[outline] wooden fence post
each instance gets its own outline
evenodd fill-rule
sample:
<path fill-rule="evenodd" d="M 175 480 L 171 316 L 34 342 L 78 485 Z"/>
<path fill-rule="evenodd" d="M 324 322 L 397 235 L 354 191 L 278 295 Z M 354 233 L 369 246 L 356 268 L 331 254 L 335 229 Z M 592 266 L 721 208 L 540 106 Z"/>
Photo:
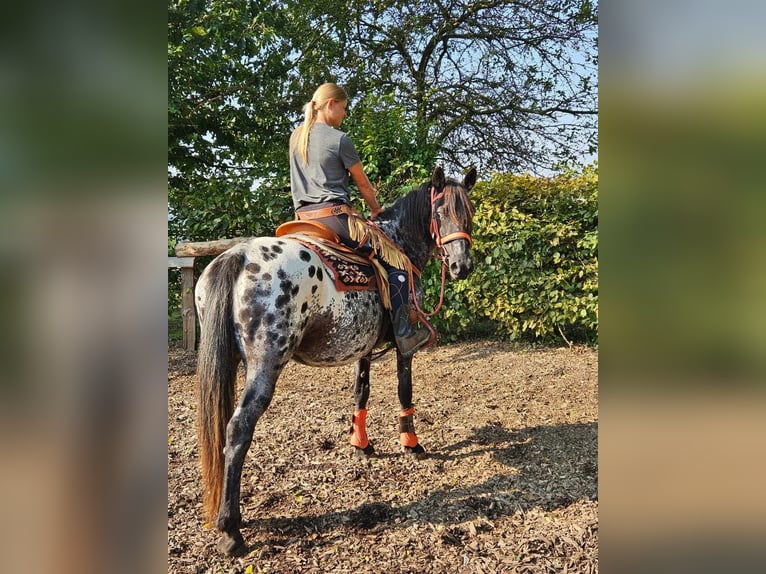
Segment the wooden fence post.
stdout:
<path fill-rule="evenodd" d="M 196 316 L 194 304 L 194 257 L 168 257 L 168 267 L 180 267 L 182 270 L 182 284 L 181 288 L 182 302 L 183 347 L 187 350 L 195 350 L 196 346 Z"/>

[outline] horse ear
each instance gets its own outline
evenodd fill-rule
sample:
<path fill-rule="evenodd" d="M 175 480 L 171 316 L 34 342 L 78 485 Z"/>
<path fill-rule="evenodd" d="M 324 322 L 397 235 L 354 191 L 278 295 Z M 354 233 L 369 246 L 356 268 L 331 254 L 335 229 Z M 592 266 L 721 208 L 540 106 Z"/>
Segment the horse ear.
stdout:
<path fill-rule="evenodd" d="M 438 190 L 442 189 L 445 184 L 445 178 L 443 170 L 441 166 L 436 166 L 432 174 L 431 179 L 431 183 L 434 188 Z"/>
<path fill-rule="evenodd" d="M 465 175 L 463 180 L 463 184 L 466 188 L 468 190 L 472 189 L 476 182 L 477 178 L 477 172 L 475 167 L 471 167 Z"/>

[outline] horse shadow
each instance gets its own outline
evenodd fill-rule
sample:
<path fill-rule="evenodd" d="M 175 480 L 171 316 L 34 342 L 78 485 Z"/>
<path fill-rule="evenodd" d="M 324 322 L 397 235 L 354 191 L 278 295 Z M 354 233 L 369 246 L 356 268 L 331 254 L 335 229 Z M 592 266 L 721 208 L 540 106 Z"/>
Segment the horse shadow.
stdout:
<path fill-rule="evenodd" d="M 469 437 L 429 453 L 428 459 L 419 464 L 434 464 L 436 472 L 447 472 L 451 461 L 489 456 L 506 467 L 506 471 L 497 473 L 479 484 L 435 489 L 418 500 L 397 507 L 390 501 L 364 503 L 352 509 L 302 517 L 254 518 L 243 523 L 244 528 L 266 531 L 277 537 L 264 542 L 274 545 L 287 538 L 299 538 L 302 545 L 319 546 L 332 542 L 319 536 L 310 541 L 303 539 L 307 532 L 320 533 L 336 530 L 340 525 L 350 530 L 376 532 L 400 527 L 402 521 L 451 527 L 469 521 L 488 521 L 537 508 L 546 511 L 564 508 L 579 500 L 597 500 L 598 461 L 597 450 L 597 422 L 528 427 L 517 431 L 507 429 L 498 423 L 475 428 Z M 448 536 L 461 529 L 447 529 Z"/>

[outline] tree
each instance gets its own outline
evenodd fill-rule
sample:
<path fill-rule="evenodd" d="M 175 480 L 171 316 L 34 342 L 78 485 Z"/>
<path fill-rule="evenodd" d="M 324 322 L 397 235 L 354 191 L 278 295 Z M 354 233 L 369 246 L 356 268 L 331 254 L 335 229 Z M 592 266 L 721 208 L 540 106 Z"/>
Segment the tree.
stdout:
<path fill-rule="evenodd" d="M 597 92 L 597 7 L 589 0 L 478 0 L 432 0 L 423 4 L 398 0 L 349 0 L 349 6 L 356 28 L 339 36 L 347 45 L 351 67 L 361 70 L 354 83 L 359 91 L 394 95 L 414 123 L 417 149 L 437 145 L 439 159 L 460 167 L 473 163 L 482 168 L 504 171 L 549 169 L 556 164 L 596 150 Z"/>
<path fill-rule="evenodd" d="M 330 75 L 332 43 L 324 40 L 321 31 L 312 29 L 300 2 L 292 3 L 289 10 L 278 10 L 282 3 L 265 0 L 171 0 L 168 13 L 168 174 L 171 235 L 191 239 L 207 239 L 242 235 L 271 233 L 276 224 L 290 218 L 291 203 L 285 189 L 288 182 L 287 149 L 289 135 L 295 124 L 295 113 L 310 96 L 311 85 L 325 81 Z M 316 49 L 321 39 L 322 51 Z"/>
<path fill-rule="evenodd" d="M 344 127 L 353 137 L 372 179 L 385 187 L 384 199 L 397 195 L 406 182 L 425 176 L 437 161 L 456 171 L 474 163 L 482 172 L 550 169 L 596 148 L 596 37 L 597 7 L 589 0 L 432 0 L 427 3 L 380 0 L 170 0 L 168 15 L 168 170 L 171 237 L 202 239 L 271 233 L 276 224 L 291 217 L 287 152 L 289 133 L 301 121 L 300 110 L 315 88 L 324 81 L 337 81 L 349 91 L 351 115 Z"/>

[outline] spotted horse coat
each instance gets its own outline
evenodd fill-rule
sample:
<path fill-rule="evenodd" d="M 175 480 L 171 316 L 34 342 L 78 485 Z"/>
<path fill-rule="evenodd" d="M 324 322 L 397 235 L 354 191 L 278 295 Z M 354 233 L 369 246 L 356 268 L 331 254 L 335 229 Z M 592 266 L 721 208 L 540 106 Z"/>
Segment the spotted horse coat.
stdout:
<path fill-rule="evenodd" d="M 241 472 L 257 421 L 269 406 L 281 371 L 289 360 L 319 367 L 356 363 L 355 404 L 350 441 L 364 455 L 374 452 L 366 434 L 365 421 L 370 388 L 369 369 L 373 348 L 393 338 L 389 314 L 384 309 L 376 291 L 338 291 L 319 256 L 288 235 L 278 238 L 262 237 L 238 244 L 216 258 L 201 274 L 194 293 L 202 332 L 197 360 L 198 394 L 198 436 L 202 474 L 204 511 L 221 533 L 217 547 L 228 556 L 248 551 L 240 531 L 241 516 L 239 507 Z M 473 211 L 468 195 L 476 180 L 476 170 L 469 170 L 462 182 L 447 180 L 438 166 L 429 181 L 396 202 L 379 216 L 378 224 L 420 270 L 438 244 L 453 279 L 463 279 L 471 272 L 470 239 Z M 398 398 L 401 406 L 399 435 L 405 450 L 421 458 L 426 453 L 416 437 L 413 420 L 411 359 L 397 353 Z M 235 405 L 235 380 L 239 360 L 245 364 L 245 385 Z"/>

